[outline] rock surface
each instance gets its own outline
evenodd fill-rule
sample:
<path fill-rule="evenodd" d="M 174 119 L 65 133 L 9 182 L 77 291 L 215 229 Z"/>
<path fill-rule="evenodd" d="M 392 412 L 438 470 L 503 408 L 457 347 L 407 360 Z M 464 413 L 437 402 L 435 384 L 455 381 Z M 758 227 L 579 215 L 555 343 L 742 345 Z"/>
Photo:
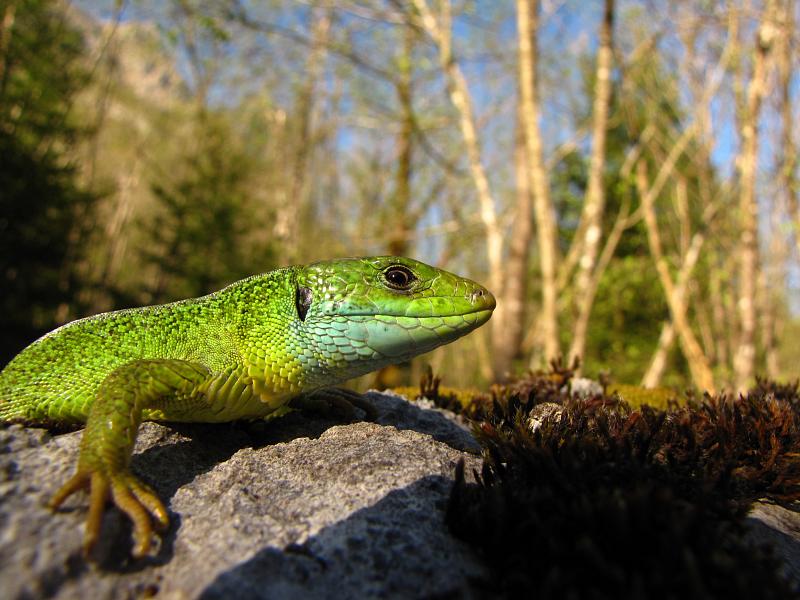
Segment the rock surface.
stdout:
<path fill-rule="evenodd" d="M 333 420 L 296 413 L 269 423 L 213 425 L 142 425 L 132 466 L 169 505 L 172 523 L 156 553 L 144 560 L 130 560 L 130 526 L 117 510 L 109 510 L 104 518 L 102 540 L 92 565 L 84 560 L 81 552 L 86 496 L 69 500 L 67 508 L 54 515 L 43 506 L 48 497 L 73 473 L 81 432 L 53 436 L 43 430 L 14 426 L 0 430 L 0 588 L 3 598 L 210 598 L 389 598 L 472 597 L 490 575 L 471 549 L 450 535 L 443 519 L 456 462 L 465 459 L 468 473 L 480 467 L 475 440 L 451 415 L 427 402 L 410 403 L 395 395 L 370 393 L 379 414 L 377 421 L 343 425 Z M 792 578 L 800 582 L 800 514 L 760 503 L 751 513 L 747 523 L 753 540 L 773 544 Z"/>
<path fill-rule="evenodd" d="M 464 457 L 468 472 L 480 466 L 480 458 L 462 450 L 478 447 L 470 435 L 439 411 L 418 407 L 390 394 L 369 394 L 380 415 L 376 423 L 364 422 L 344 425 L 295 413 L 272 422 L 253 425 L 142 425 L 132 466 L 168 504 L 172 523 L 155 555 L 142 560 L 130 560 L 130 526 L 117 510 L 108 510 L 104 518 L 102 542 L 96 550 L 97 565 L 88 564 L 80 554 L 87 499 L 79 495 L 55 516 L 42 505 L 71 473 L 76 461 L 80 432 L 52 436 L 42 430 L 14 426 L 0 431 L 0 586 L 4 598 L 49 597 L 129 598 L 155 595 L 161 598 L 371 598 L 470 597 L 468 581 L 487 579 L 486 571 L 470 549 L 450 535 L 444 523 L 444 513 L 456 463 Z"/>
<path fill-rule="evenodd" d="M 759 503 L 751 511 L 746 521 L 749 538 L 757 543 L 766 543 L 773 547 L 776 554 L 783 562 L 786 575 L 800 586 L 800 513 L 773 504 Z"/>

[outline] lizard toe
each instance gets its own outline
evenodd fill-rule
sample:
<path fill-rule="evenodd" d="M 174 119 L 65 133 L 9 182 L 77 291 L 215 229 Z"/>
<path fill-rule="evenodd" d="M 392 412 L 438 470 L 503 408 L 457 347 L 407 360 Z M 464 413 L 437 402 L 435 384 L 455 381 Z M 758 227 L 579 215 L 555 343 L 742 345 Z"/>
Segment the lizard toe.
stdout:
<path fill-rule="evenodd" d="M 91 480 L 91 473 L 84 471 L 78 471 L 64 484 L 60 487 L 47 503 L 47 506 L 52 510 L 56 510 L 70 496 L 75 492 L 89 488 Z"/>
<path fill-rule="evenodd" d="M 128 482 L 130 490 L 140 504 L 144 506 L 153 518 L 157 529 L 164 530 L 168 528 L 169 524 L 168 512 L 165 506 L 156 493 L 151 487 L 135 478 L 131 478 Z"/>
<path fill-rule="evenodd" d="M 109 484 L 107 478 L 99 472 L 93 472 L 90 476 L 90 500 L 83 545 L 84 555 L 89 556 L 89 555 L 99 539 L 102 522 L 102 517 L 109 495 Z"/>
<path fill-rule="evenodd" d="M 145 504 L 141 502 L 133 492 L 131 481 L 135 481 L 132 475 L 116 477 L 112 483 L 112 495 L 114 504 L 131 519 L 134 529 L 133 533 L 134 543 L 133 554 L 137 559 L 146 555 L 150 549 L 153 530 L 151 519 Z"/>

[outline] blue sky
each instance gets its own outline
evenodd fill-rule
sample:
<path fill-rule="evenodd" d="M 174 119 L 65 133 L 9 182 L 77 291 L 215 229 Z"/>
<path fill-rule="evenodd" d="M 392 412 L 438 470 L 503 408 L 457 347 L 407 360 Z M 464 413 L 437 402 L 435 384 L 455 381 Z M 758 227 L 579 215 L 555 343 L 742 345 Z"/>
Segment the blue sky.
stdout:
<path fill-rule="evenodd" d="M 484 162 L 498 196 L 508 194 L 513 186 L 510 165 L 516 86 L 514 68 L 516 41 L 516 28 L 512 2 L 498 3 L 483 0 L 475 3 L 475 10 L 454 21 L 454 46 L 469 84 L 481 125 Z M 575 103 L 585 102 L 581 75 L 576 62 L 579 55 L 591 55 L 596 46 L 602 3 L 567 0 L 543 18 L 540 42 L 544 113 L 541 125 L 549 151 L 575 135 L 571 114 Z M 666 32 L 659 45 L 661 50 L 681 59 L 680 48 L 673 23 L 668 21 L 673 9 L 666 0 L 647 2 L 620 0 L 615 34 L 619 45 L 630 43 L 633 27 L 663 26 Z M 723 181 L 732 179 L 738 142 L 729 86 L 727 81 L 712 107 L 715 123 L 715 142 L 712 158 Z M 260 77 L 272 77 L 275 83 L 292 76 L 286 65 L 276 63 L 249 77 L 240 73 L 226 74 L 212 90 L 211 102 L 235 104 L 247 89 L 258 89 L 264 85 Z M 287 40 L 238 33 L 227 49 L 234 65 L 241 56 L 260 51 L 287 53 L 290 58 L 297 49 Z M 761 135 L 759 187 L 764 218 L 769 209 L 768 199 L 775 193 L 772 175 L 775 157 L 774 135 Z M 154 20 L 167 30 L 174 26 L 167 3 L 138 0 L 126 2 L 121 20 Z M 364 98 L 357 101 L 345 94 L 339 106 L 345 113 L 352 113 L 338 133 L 338 142 L 343 149 L 360 147 L 359 138 L 371 132 L 345 124 L 357 121 L 355 111 L 364 110 Z M 277 2 L 282 9 L 269 12 L 269 18 L 288 29 L 301 28 L 309 4 L 302 2 Z M 115 14 L 115 3 L 111 1 L 75 0 L 74 4 L 100 19 L 111 19 Z M 434 100 L 429 103 L 433 110 L 447 110 L 446 92 L 442 82 L 434 79 L 417 83 Z M 392 88 L 385 83 L 373 78 L 377 113 L 370 117 L 381 119 L 380 110 L 392 110 Z M 367 48 L 375 27 L 392 28 L 360 21 L 351 15 L 343 15 L 365 33 L 352 39 Z M 778 114 L 769 100 L 764 106 L 762 126 L 766 132 L 776 130 Z M 429 63 L 419 71 L 422 78 L 438 69 L 435 54 L 431 50 L 425 54 Z M 794 257 L 790 266 L 790 287 L 796 291 L 800 284 L 800 278 Z M 176 52 L 178 70 L 190 81 L 190 72 L 184 54 Z M 276 85 L 271 89 L 277 103 L 290 88 Z M 326 80 L 326 88 L 335 88 L 334 73 L 331 69 Z M 430 213 L 425 221 L 429 223 L 445 215 Z M 585 137 L 577 141 L 588 150 L 591 139 Z M 762 233 L 768 238 L 767 219 L 762 218 Z M 367 59 L 386 60 L 386 55 L 371 57 Z M 797 77 L 792 85 L 796 96 Z M 682 107 L 687 116 L 690 107 Z"/>

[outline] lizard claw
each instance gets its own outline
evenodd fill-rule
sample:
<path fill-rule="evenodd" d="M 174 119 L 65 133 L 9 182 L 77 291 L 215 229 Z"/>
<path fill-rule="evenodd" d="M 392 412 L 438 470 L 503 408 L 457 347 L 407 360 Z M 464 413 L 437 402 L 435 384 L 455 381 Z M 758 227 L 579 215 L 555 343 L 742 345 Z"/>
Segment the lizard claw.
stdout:
<path fill-rule="evenodd" d="M 150 551 L 154 520 L 157 529 L 162 530 L 168 528 L 169 521 L 166 508 L 152 489 L 137 479 L 129 472 L 116 473 L 109 476 L 99 471 L 80 470 L 59 489 L 48 504 L 51 509 L 57 509 L 65 499 L 77 491 L 90 488 L 90 501 L 84 537 L 84 553 L 88 556 L 99 538 L 103 512 L 109 499 L 131 519 L 134 528 L 133 535 L 134 543 L 133 554 L 137 559 L 144 556 Z"/>
<path fill-rule="evenodd" d="M 91 476 L 89 472 L 83 471 L 79 471 L 74 475 L 63 485 L 59 489 L 51 498 L 47 504 L 48 508 L 55 510 L 59 508 L 66 498 L 76 492 L 90 487 Z"/>

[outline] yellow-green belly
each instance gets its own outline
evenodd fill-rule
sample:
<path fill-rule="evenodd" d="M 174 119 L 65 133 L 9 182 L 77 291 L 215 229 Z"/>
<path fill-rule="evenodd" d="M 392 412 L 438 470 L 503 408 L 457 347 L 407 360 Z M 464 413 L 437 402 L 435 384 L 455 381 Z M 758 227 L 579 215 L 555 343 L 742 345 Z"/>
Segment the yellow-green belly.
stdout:
<path fill-rule="evenodd" d="M 224 422 L 240 419 L 252 419 L 279 416 L 288 412 L 287 403 L 296 393 L 277 393 L 268 391 L 247 375 L 243 368 L 224 371 L 211 377 L 187 395 L 170 399 L 163 407 L 143 410 L 144 420 L 186 422 Z"/>

